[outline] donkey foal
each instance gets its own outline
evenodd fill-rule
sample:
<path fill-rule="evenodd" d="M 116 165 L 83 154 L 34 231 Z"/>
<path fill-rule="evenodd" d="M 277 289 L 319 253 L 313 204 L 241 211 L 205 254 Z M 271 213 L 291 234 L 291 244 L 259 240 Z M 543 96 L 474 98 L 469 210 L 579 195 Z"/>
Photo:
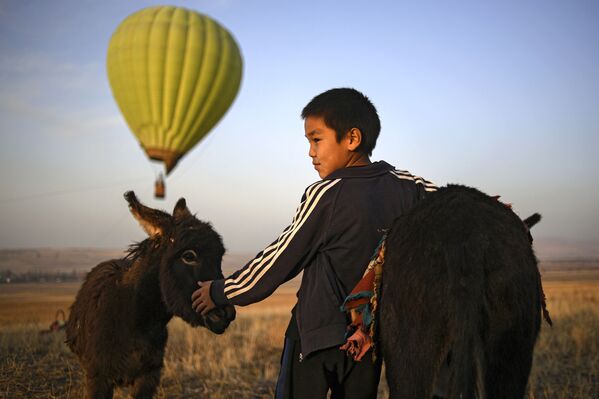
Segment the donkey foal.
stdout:
<path fill-rule="evenodd" d="M 212 228 L 210 224 L 198 220 L 190 213 L 183 198 L 177 202 L 172 216 L 165 212 L 149 208 L 140 203 L 133 192 L 126 192 L 125 197 L 132 213 L 150 237 L 132 246 L 125 258 L 103 262 L 89 272 L 71 307 L 66 329 L 67 345 L 77 355 L 86 375 L 87 398 L 111 398 L 116 386 L 133 385 L 132 396 L 136 398 L 152 398 L 159 384 L 167 336 L 167 324 L 174 314 L 193 326 L 203 326 L 217 334 L 222 334 L 236 315 L 233 306 L 214 310 L 204 317 L 192 311 L 190 296 L 197 287 L 197 281 L 222 279 L 221 262 L 225 250 L 221 238 Z"/>

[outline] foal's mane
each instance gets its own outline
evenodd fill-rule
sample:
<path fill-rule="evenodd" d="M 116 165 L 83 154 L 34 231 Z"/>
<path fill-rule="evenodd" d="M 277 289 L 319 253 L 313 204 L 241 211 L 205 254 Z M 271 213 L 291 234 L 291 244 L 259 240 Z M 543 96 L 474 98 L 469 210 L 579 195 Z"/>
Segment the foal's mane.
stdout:
<path fill-rule="evenodd" d="M 124 259 L 132 261 L 136 260 L 148 251 L 153 245 L 156 240 L 151 238 L 146 239 L 129 245 L 125 255 Z"/>

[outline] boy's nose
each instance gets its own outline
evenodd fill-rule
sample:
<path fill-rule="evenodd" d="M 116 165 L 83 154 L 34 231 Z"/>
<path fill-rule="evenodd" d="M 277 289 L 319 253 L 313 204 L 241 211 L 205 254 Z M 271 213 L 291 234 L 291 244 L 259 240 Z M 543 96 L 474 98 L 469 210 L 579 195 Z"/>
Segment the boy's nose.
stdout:
<path fill-rule="evenodd" d="M 309 151 L 308 155 L 310 156 L 308 157 L 314 158 L 316 155 L 316 153 L 312 145 L 310 145 Z"/>

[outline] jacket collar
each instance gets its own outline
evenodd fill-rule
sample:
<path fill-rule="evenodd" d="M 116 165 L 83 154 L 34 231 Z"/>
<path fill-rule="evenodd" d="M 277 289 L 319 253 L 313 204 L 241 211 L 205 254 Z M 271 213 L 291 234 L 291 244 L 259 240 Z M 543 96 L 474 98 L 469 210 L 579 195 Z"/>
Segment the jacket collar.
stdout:
<path fill-rule="evenodd" d="M 339 169 L 327 176 L 322 180 L 329 180 L 341 178 L 366 178 L 373 177 L 387 173 L 390 171 L 396 169 L 391 165 L 383 161 L 378 161 L 364 166 L 356 166 Z"/>

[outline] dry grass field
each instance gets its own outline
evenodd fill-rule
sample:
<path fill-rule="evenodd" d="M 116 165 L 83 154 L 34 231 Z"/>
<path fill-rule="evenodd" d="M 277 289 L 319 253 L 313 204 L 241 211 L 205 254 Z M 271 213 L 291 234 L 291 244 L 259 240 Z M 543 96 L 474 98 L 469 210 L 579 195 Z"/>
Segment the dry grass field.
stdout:
<path fill-rule="evenodd" d="M 292 284 L 280 288 L 274 296 L 260 304 L 240 309 L 237 319 L 225 334 L 216 337 L 204 329 L 192 329 L 176 318 L 169 325 L 170 335 L 158 398 L 273 398 L 283 336 L 296 287 Z M 39 335 L 40 330 L 47 328 L 59 307 L 67 310 L 76 292 L 78 284 L 22 284 L 0 285 L 0 398 L 81 398 L 83 393 L 82 372 L 76 359 L 64 344 L 64 332 Z M 528 398 L 599 398 L 599 268 L 594 271 L 570 271 L 566 273 L 552 270 L 544 273 L 544 283 L 554 327 L 550 328 L 544 324 L 537 345 Z M 387 397 L 385 383 L 380 386 L 380 398 Z M 126 398 L 127 390 L 120 390 L 114 397 Z"/>

